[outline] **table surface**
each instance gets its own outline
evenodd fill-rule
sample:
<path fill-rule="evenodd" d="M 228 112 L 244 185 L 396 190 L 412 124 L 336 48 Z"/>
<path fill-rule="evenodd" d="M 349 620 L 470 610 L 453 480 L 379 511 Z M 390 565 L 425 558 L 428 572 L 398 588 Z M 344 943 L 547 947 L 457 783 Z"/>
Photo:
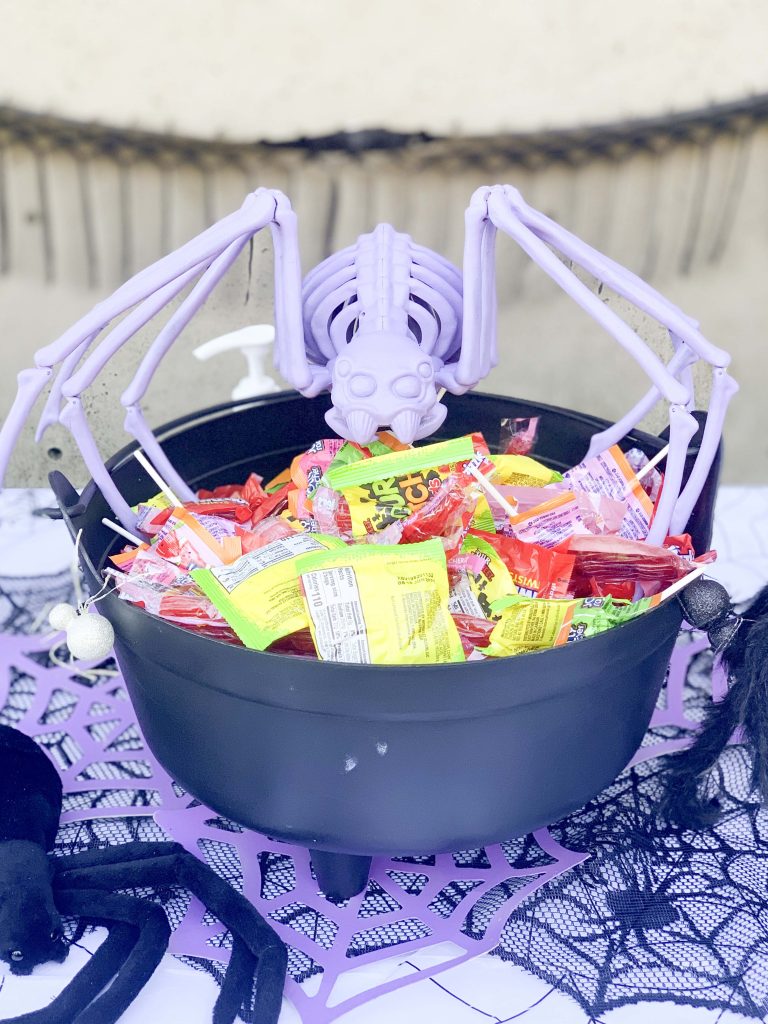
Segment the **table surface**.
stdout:
<path fill-rule="evenodd" d="M 454 940 L 420 944 L 352 962 L 352 969 L 337 977 L 333 1000 L 340 1001 L 407 977 L 409 983 L 354 1006 L 343 1017 L 346 1024 L 439 1021 L 443 1024 L 503 1024 L 508 1021 L 631 1024 L 655 1018 L 673 1024 L 723 1024 L 764 1018 L 768 1005 L 768 933 L 763 909 L 768 899 L 768 818 L 749 793 L 748 766 L 743 749 L 735 745 L 725 754 L 719 780 L 728 792 L 724 820 L 705 835 L 665 836 L 653 819 L 652 808 L 663 758 L 647 754 L 586 808 L 552 826 L 548 835 L 565 849 L 589 855 L 539 887 L 500 905 L 505 915 L 492 951 L 438 971 L 469 946 L 467 935 L 488 926 L 479 900 L 458 924 Z M 7 633 L 39 629 L 45 604 L 66 597 L 71 545 L 60 524 L 32 516 L 33 509 L 49 502 L 44 492 L 8 491 L 0 495 L 0 627 Z M 719 493 L 713 544 L 720 556 L 711 571 L 741 603 L 768 581 L 768 488 L 725 488 Z M 209 1022 L 217 988 L 212 973 L 170 954 L 122 1020 L 127 1024 L 151 1021 Z M 63 965 L 44 965 L 22 979 L 6 973 L 0 979 L 0 1015 L 5 1018 L 45 1005 L 86 960 L 105 934 L 99 928 L 80 938 Z M 695 636 L 686 653 L 685 701 L 692 722 L 706 705 L 710 660 Z M 286 998 L 280 1023 L 335 1020 L 333 1009 Z M 630 813 L 645 815 L 657 842 L 651 851 L 631 847 L 621 835 Z M 173 808 L 153 814 L 143 808 L 142 827 L 173 835 Z M 98 832 L 99 820 L 83 821 L 82 799 L 59 836 L 64 843 L 74 826 Z M 648 743 L 679 743 L 685 732 L 662 723 Z M 24 726 L 22 710 L 14 710 L 6 689 L 6 704 L 0 718 Z M 520 840 L 510 856 L 531 859 L 538 843 Z M 125 841 L 113 806 L 109 824 L 116 841 Z M 318 990 L 318 973 L 303 983 L 307 995 Z M 470 866 L 482 875 L 482 850 Z M 18 650 L 18 641 L 5 637 L 6 650 Z M 243 859 L 242 872 L 248 882 L 249 866 Z"/>

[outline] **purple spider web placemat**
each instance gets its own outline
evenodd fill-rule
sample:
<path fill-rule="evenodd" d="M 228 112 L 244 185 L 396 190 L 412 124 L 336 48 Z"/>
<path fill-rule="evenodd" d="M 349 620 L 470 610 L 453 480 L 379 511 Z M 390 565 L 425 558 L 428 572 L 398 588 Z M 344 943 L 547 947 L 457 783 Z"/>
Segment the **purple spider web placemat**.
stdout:
<path fill-rule="evenodd" d="M 318 893 L 305 849 L 279 843 L 227 821 L 188 796 L 167 775 L 146 748 L 121 677 L 111 661 L 84 675 L 50 662 L 50 641 L 22 635 L 1 635 L 0 650 L 0 720 L 30 734 L 47 750 L 63 776 L 65 798 L 57 849 L 60 853 L 134 839 L 153 840 L 172 838 L 200 857 L 242 892 L 269 918 L 289 946 L 289 982 L 286 993 L 306 1024 L 323 1024 L 379 995 L 439 973 L 488 951 L 507 956 L 502 937 L 533 895 L 587 859 L 589 853 L 569 850 L 565 835 L 546 830 L 500 845 L 432 857 L 376 859 L 366 892 L 337 905 Z M 174 929 L 170 951 L 220 978 L 229 955 L 229 936 L 193 897 L 175 892 L 160 895 Z M 682 728 L 694 724 L 681 696 L 688 666 L 707 646 L 699 635 L 683 634 L 674 656 L 668 686 L 643 747 L 634 760 L 640 764 L 689 741 Z M 415 952 L 450 942 L 445 959 L 358 991 L 336 985 L 347 971 L 396 956 L 406 962 Z"/>
<path fill-rule="evenodd" d="M 340 974 L 363 964 L 450 941 L 458 950 L 447 962 L 428 967 L 419 977 L 441 971 L 494 948 L 511 910 L 534 890 L 586 857 L 563 848 L 543 830 L 529 838 L 485 849 L 410 859 L 377 859 L 366 892 L 343 903 L 334 903 L 318 893 L 305 849 L 279 843 L 227 821 L 187 796 L 166 774 L 145 746 L 120 674 L 81 675 L 50 662 L 49 644 L 32 637 L 3 635 L 0 645 L 0 720 L 30 734 L 47 750 L 62 775 L 65 793 L 58 847 L 61 852 L 132 839 L 174 839 L 199 856 L 252 901 L 272 922 L 290 947 L 288 995 L 306 1024 L 329 1021 L 370 998 L 412 982 L 412 975 L 396 978 L 335 1003 L 333 988 Z M 170 951 L 186 958 L 227 963 L 230 938 L 196 900 L 175 897 L 168 913 L 175 928 Z M 463 929 L 470 905 L 476 919 L 472 936 Z M 112 663 L 100 667 L 114 673 Z"/>

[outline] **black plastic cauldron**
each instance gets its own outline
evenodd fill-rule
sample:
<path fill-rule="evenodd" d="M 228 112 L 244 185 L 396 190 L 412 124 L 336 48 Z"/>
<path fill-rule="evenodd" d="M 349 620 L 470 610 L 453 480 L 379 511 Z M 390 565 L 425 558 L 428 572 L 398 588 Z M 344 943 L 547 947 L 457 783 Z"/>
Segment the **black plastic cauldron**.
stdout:
<path fill-rule="evenodd" d="M 682 619 L 676 599 L 620 627 L 566 648 L 474 663 L 425 666 L 359 666 L 261 653 L 198 636 L 150 615 L 110 594 L 98 607 L 114 626 L 116 655 L 147 742 L 157 759 L 187 791 L 218 813 L 275 838 L 309 847 L 320 887 L 329 895 L 347 897 L 365 886 L 371 855 L 413 855 L 478 847 L 525 833 L 577 809 L 615 778 L 634 754 L 650 721 Z M 196 488 L 242 480 L 253 469 L 268 478 L 328 430 L 323 417 L 329 402 L 288 393 L 210 408 L 157 431 L 164 450 L 190 485 Z M 609 424 L 593 417 L 503 397 L 471 393 L 450 399 L 448 417 L 437 438 L 481 430 L 492 444 L 503 416 L 542 415 L 536 458 L 563 470 L 583 458 L 591 435 Z M 82 528 L 82 562 L 89 589 L 98 591 L 107 556 L 120 543 L 100 520 L 111 512 L 92 481 L 79 497 L 60 473 L 50 475 L 62 514 L 73 533 Z M 107 465 L 118 488 L 132 505 L 157 490 L 131 454 L 133 445 L 114 456 Z M 689 526 L 697 551 L 709 546 L 719 454 Z M 652 457 L 665 443 L 665 439 L 636 431 L 621 444 L 639 447 Z"/>

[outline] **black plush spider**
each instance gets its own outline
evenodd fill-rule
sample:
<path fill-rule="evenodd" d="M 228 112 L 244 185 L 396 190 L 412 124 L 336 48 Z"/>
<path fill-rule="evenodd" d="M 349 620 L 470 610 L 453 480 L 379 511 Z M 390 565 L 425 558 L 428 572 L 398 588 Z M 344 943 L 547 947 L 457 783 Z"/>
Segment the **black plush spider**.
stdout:
<path fill-rule="evenodd" d="M 178 885 L 189 889 L 233 934 L 232 954 L 213 1013 L 214 1024 L 233 1022 L 243 1002 L 249 1003 L 255 975 L 257 1020 L 269 1024 L 278 1020 L 287 964 L 287 948 L 254 907 L 239 893 L 177 843 L 132 843 L 61 858 L 49 858 L 58 827 L 62 801 L 62 783 L 52 763 L 34 741 L 16 730 L 0 725 L 0 956 L 15 974 L 29 974 L 34 966 L 52 960 L 62 962 L 67 954 L 59 915 L 78 916 L 106 925 L 110 934 L 64 991 L 46 1007 L 13 1019 L 18 1024 L 111 1024 L 119 1019 L 157 967 L 167 947 L 171 931 L 165 913 L 157 904 L 120 893 L 127 888 Z"/>

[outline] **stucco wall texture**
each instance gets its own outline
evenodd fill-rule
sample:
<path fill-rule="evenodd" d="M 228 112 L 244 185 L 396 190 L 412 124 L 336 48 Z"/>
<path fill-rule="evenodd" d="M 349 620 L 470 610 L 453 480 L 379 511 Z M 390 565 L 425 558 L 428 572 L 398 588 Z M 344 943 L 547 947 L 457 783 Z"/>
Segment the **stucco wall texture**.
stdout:
<path fill-rule="evenodd" d="M 232 140 L 281 140 L 375 127 L 452 136 L 574 127 L 658 115 L 768 91 L 768 6 L 743 0 L 693 0 L 685 5 L 573 2 L 391 3 L 207 2 L 114 0 L 110 3 L 1 0 L 0 104 L 105 124 Z M 506 175 L 531 202 L 640 274 L 700 321 L 704 334 L 734 354 L 733 374 L 743 385 L 727 419 L 725 480 L 758 484 L 768 480 L 768 442 L 757 421 L 768 373 L 768 189 L 768 127 L 749 136 L 632 157 L 620 164 L 596 160 L 577 169 L 560 166 Z M 9 147 L 2 164 L 11 250 L 0 286 L 0 416 L 10 407 L 17 370 L 127 276 L 118 254 L 130 240 L 131 273 L 160 256 L 160 172 L 140 162 L 131 168 L 129 217 L 118 209 L 126 185 L 108 160 L 89 165 L 99 264 L 98 281 L 86 283 L 77 167 L 68 156 L 46 155 L 47 218 L 58 267 L 52 280 L 41 254 L 39 166 L 30 151 Z M 298 169 L 282 159 L 264 166 L 253 181 L 231 168 L 215 173 L 205 210 L 201 211 L 199 170 L 180 167 L 172 173 L 172 247 L 238 206 L 246 189 L 262 183 L 287 190 L 299 215 L 304 269 L 321 259 L 331 181 L 339 204 L 331 243 L 342 247 L 383 219 L 461 263 L 463 211 L 475 186 L 494 180 L 469 168 L 415 173 L 406 159 L 395 156 L 354 164 L 329 157 Z M 499 246 L 500 363 L 483 388 L 618 417 L 645 391 L 647 381 L 615 344 L 506 241 Z M 244 369 L 237 353 L 203 365 L 190 358 L 191 348 L 218 333 L 272 318 L 271 247 L 267 235 L 257 247 L 249 286 L 247 260 L 241 260 L 168 357 L 146 400 L 153 425 L 226 398 Z M 91 410 L 104 455 L 123 445 L 118 397 L 156 329 L 142 331 L 134 347 L 100 378 Z M 53 447 L 65 452 L 56 464 L 81 484 L 85 478 L 63 430 L 54 427 L 39 450 L 27 432 L 8 482 L 44 483 Z M 619 302 L 617 307 L 661 353 L 667 349 L 655 326 Z M 649 426 L 662 427 L 661 409 Z"/>

